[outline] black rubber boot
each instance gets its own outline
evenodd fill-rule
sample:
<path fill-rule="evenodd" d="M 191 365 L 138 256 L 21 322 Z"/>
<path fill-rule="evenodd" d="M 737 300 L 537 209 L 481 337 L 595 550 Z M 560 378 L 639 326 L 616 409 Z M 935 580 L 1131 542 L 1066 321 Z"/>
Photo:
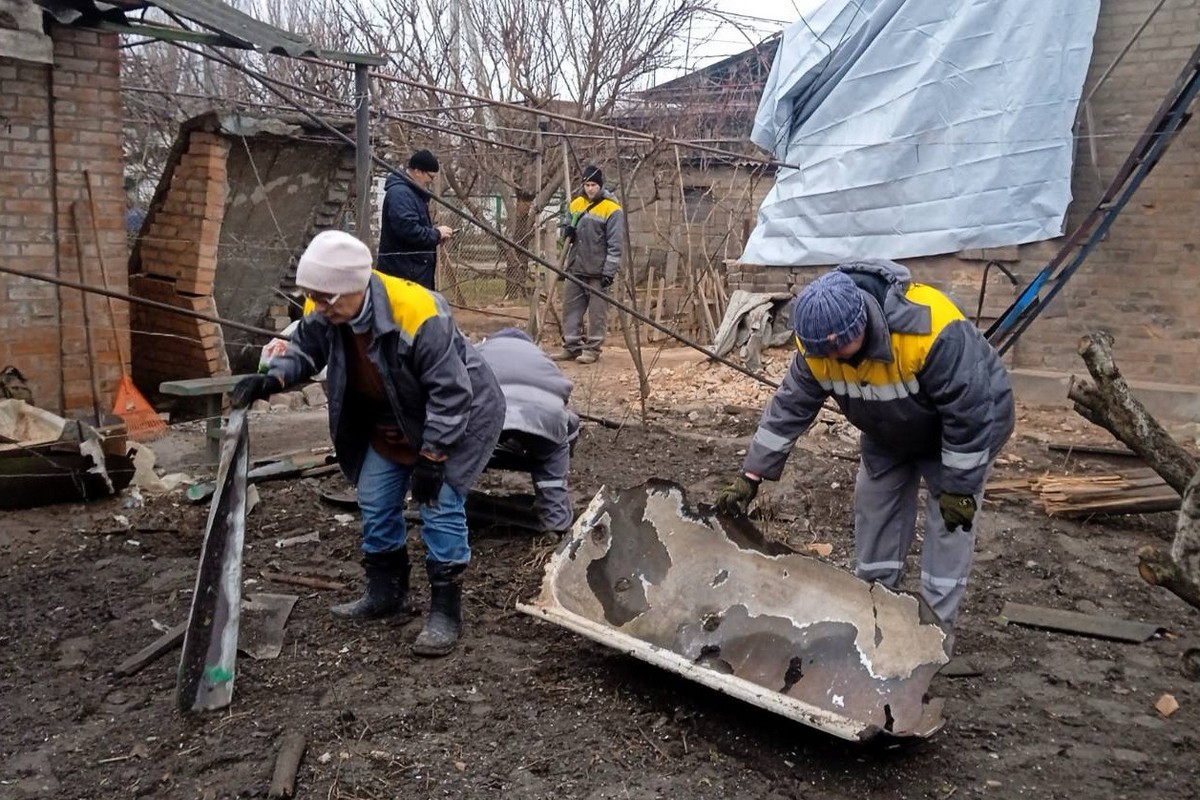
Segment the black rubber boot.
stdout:
<path fill-rule="evenodd" d="M 438 562 L 427 562 L 427 568 L 431 589 L 430 613 L 412 648 L 416 655 L 431 657 L 445 656 L 454 649 L 461 635 L 462 625 L 461 598 L 462 590 L 461 576 L 466 564 L 450 564 Z"/>
<path fill-rule="evenodd" d="M 366 578 L 366 591 L 358 601 L 332 606 L 331 611 L 335 617 L 347 619 L 375 619 L 394 615 L 408 609 L 410 566 L 407 549 L 379 553 L 365 553 L 362 562 Z"/>

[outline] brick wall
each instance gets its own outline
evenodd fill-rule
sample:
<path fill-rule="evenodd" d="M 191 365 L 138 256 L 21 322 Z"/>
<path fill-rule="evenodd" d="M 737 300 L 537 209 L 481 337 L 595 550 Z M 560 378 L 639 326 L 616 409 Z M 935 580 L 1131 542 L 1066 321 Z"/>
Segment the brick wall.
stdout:
<path fill-rule="evenodd" d="M 127 290 L 121 148 L 122 130 L 117 36 L 53 26 L 54 62 L 53 67 L 0 57 L 0 256 L 0 263 L 25 271 L 79 281 L 81 248 L 83 283 L 102 287 L 106 278 L 113 291 Z M 104 297 L 90 296 L 87 306 L 93 357 L 88 355 L 81 292 L 0 273 L 0 365 L 13 364 L 28 377 L 38 406 L 72 415 L 91 414 L 93 400 L 92 369 L 100 386 L 98 401 L 102 411 L 110 411 L 122 367 L 119 353 L 129 354 L 127 305 L 114 300 L 112 314 Z M 90 174 L 95 192 L 100 258 L 92 231 L 84 172 Z M 82 231 L 82 241 L 76 238 L 76 214 Z"/>
<path fill-rule="evenodd" d="M 1200 206 L 1200 129 L 1195 124 L 1186 127 L 1119 217 L 1104 241 L 1091 254 L 1048 310 L 1029 328 L 1012 352 L 1014 367 L 1069 372 L 1083 371 L 1074 346 L 1081 335 L 1095 329 L 1109 330 L 1117 339 L 1115 353 L 1125 375 L 1130 379 L 1189 385 L 1200 385 L 1200 305 L 1193 287 L 1200 285 L 1200 228 L 1195 221 L 1195 209 Z M 1200 1 L 1169 0 L 1092 99 L 1091 126 L 1080 125 L 1067 230 L 1071 231 L 1096 204 L 1200 40 Z M 949 291 L 974 316 L 988 258 L 996 258 L 1026 284 L 1057 250 L 1061 240 L 984 252 L 977 251 L 906 261 L 918 279 Z M 1091 66 L 1083 94 L 1088 93 L 1155 6 L 1158 0 L 1103 0 Z M 758 291 L 789 290 L 804 284 L 823 269 L 817 268 L 781 269 L 744 266 L 730 274 L 731 285 Z M 988 272 L 984 324 L 1012 301 L 1012 285 L 994 268 Z"/>
<path fill-rule="evenodd" d="M 130 277 L 130 288 L 133 295 L 212 315 L 218 314 L 212 297 L 227 188 L 226 163 L 229 151 L 228 140 L 215 134 L 194 130 L 186 140 L 186 149 L 176 164 L 161 205 L 151 217 L 149 227 L 142 231 L 137 274 Z M 229 374 L 229 366 L 219 325 L 144 306 L 133 309 L 133 376 L 140 389 L 147 395 L 155 394 L 161 381 Z"/>
<path fill-rule="evenodd" d="M 1200 284 L 1200 231 L 1195 219 L 1200 200 L 1200 130 L 1192 123 L 1177 138 L 1116 221 L 1105 240 L 1092 253 L 1061 294 L 1055 317 L 1038 319 L 1016 347 L 1018 367 L 1082 372 L 1075 346 L 1079 337 L 1092 329 L 1106 329 L 1117 338 L 1115 353 L 1124 374 L 1131 379 L 1200 385 L 1200 304 L 1193 288 Z M 1093 208 L 1200 40 L 1200 5 L 1194 0 L 1169 0 L 1097 93 L 1092 108 L 1095 162 L 1087 138 L 1078 143 L 1069 230 Z M 1085 95 L 1155 6 L 1157 0 L 1105 0 L 1102 8 Z"/>

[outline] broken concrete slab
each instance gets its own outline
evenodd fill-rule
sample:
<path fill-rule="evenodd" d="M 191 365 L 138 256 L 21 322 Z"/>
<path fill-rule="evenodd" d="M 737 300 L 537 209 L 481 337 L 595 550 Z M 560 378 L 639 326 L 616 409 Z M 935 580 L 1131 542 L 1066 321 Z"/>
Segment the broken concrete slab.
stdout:
<path fill-rule="evenodd" d="M 548 563 L 540 595 L 518 609 L 744 701 L 846 739 L 863 740 L 878 735 L 929 737 L 943 726 L 942 701 L 926 696 L 932 676 L 947 662 L 945 631 L 919 595 L 873 586 L 830 564 L 767 542 L 750 523 L 690 508 L 679 486 L 657 481 L 625 490 L 601 489 Z"/>

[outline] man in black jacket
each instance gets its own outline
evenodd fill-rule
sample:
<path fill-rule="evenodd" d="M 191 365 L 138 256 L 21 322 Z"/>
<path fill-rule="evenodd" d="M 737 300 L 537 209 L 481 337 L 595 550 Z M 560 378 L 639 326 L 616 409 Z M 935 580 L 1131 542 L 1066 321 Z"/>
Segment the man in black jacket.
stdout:
<path fill-rule="evenodd" d="M 436 158 L 429 150 L 418 150 L 410 157 L 405 175 L 391 174 L 385 185 L 377 269 L 386 274 L 412 281 L 434 292 L 437 252 L 437 246 L 454 236 L 454 230 L 446 225 L 433 225 L 429 209 L 430 188 L 440 167 Z"/>

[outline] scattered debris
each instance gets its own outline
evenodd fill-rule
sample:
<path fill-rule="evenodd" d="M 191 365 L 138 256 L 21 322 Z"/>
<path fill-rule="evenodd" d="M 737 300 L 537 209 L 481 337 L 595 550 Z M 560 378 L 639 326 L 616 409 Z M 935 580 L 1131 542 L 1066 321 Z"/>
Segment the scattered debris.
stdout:
<path fill-rule="evenodd" d="M 287 548 L 295 545 L 309 543 L 319 543 L 321 540 L 318 532 L 314 531 L 307 534 L 289 537 L 275 541 L 275 548 Z"/>
<path fill-rule="evenodd" d="M 1140 458 L 1138 454 L 1123 445 L 1101 445 L 1060 442 L 1051 442 L 1046 445 L 1050 451 L 1063 452 L 1069 454 L 1082 454 Z"/>
<path fill-rule="evenodd" d="M 298 599 L 295 595 L 258 593 L 244 597 L 241 607 L 242 617 L 239 626 L 238 649 L 246 655 L 256 660 L 276 659 L 282 651 L 287 621 Z"/>
<path fill-rule="evenodd" d="M 135 489 L 154 495 L 170 493 L 183 485 L 194 481 L 193 477 L 184 473 L 171 473 L 160 477 L 155 473 L 154 468 L 156 457 L 152 449 L 144 445 L 138 445 L 133 457 L 134 470 L 133 482 Z"/>
<path fill-rule="evenodd" d="M 1006 602 L 1000 616 L 1003 622 L 1031 627 L 1135 643 L 1141 643 L 1164 633 L 1165 629 L 1156 625 L 1120 619 L 1104 615 L 1091 614 L 1039 607 L 1010 602 Z"/>
<path fill-rule="evenodd" d="M 1130 471 L 1124 474 L 1112 474 L 1081 476 L 1046 476 L 1033 479 L 1030 484 L 1050 517 L 1074 517 L 1101 514 L 1126 514 L 1178 510 L 1181 500 L 1179 494 L 1152 470 L 1148 468 Z"/>
<path fill-rule="evenodd" d="M 336 522 L 342 525 L 348 525 L 354 522 L 356 518 L 353 514 L 335 514 L 333 518 Z"/>
<path fill-rule="evenodd" d="M 273 777 L 266 797 L 274 799 L 294 797 L 297 773 L 305 751 L 307 742 L 303 734 L 294 731 L 286 734 L 283 738 L 276 758 Z"/>
<path fill-rule="evenodd" d="M 272 457 L 268 460 L 263 460 L 247 472 L 246 479 L 249 484 L 296 477 L 316 477 L 337 470 L 336 457 L 326 448 L 319 448 L 318 452 L 306 451 Z M 194 503 L 204 502 L 215 493 L 218 483 L 213 481 L 192 484 L 187 490 L 187 499 Z"/>
<path fill-rule="evenodd" d="M 187 623 L 183 622 L 165 631 L 162 636 L 122 662 L 113 671 L 114 676 L 125 677 L 133 675 L 179 645 L 183 640 L 187 627 Z"/>
<path fill-rule="evenodd" d="M 9 510 L 37 507 L 57 503 L 96 499 L 118 493 L 130 483 L 134 473 L 134 464 L 127 452 L 127 438 L 124 424 L 94 427 L 80 420 L 68 420 L 18 399 L 0 399 L 0 509 Z"/>
<path fill-rule="evenodd" d="M 1155 709 L 1164 717 L 1169 717 L 1177 711 L 1180 706 L 1173 694 L 1165 693 L 1158 698 L 1155 704 Z"/>
<path fill-rule="evenodd" d="M 259 574 L 263 580 L 278 583 L 320 590 L 338 591 L 346 589 L 346 584 L 319 578 L 272 572 L 263 572 Z"/>

